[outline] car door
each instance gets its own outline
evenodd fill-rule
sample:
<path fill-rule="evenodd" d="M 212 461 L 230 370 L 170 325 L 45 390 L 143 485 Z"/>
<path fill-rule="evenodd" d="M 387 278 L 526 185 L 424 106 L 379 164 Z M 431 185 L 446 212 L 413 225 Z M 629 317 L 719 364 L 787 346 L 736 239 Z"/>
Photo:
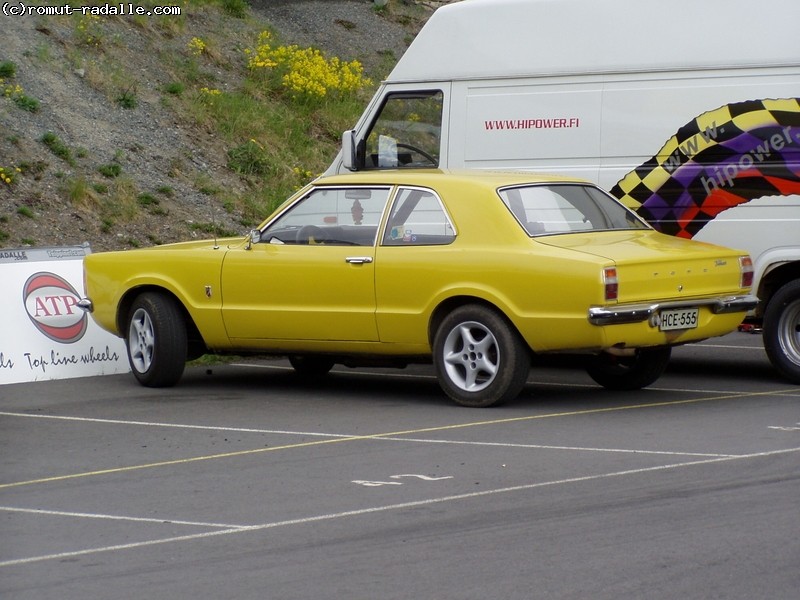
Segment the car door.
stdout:
<path fill-rule="evenodd" d="M 399 188 L 394 197 L 379 247 L 376 274 L 377 320 L 381 342 L 425 345 L 428 341 L 430 315 L 429 311 L 432 304 L 445 288 L 460 280 L 459 270 L 472 267 L 466 261 L 464 251 L 453 247 L 458 233 L 438 194 L 432 189 L 406 186 Z"/>
<path fill-rule="evenodd" d="M 233 339 L 378 341 L 375 313 L 374 261 L 377 231 L 392 188 L 386 187 L 315 187 L 285 210 L 262 231 L 259 243 L 229 252 L 222 267 L 223 318 L 228 335 Z"/>

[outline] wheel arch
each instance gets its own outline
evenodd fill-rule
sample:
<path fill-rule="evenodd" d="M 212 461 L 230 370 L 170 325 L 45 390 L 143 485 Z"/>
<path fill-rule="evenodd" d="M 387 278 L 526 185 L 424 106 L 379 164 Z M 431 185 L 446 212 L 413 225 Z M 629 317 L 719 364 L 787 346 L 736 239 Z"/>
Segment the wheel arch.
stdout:
<path fill-rule="evenodd" d="M 120 300 L 117 310 L 116 323 L 117 330 L 124 336 L 127 329 L 127 320 L 133 302 L 142 294 L 148 292 L 159 293 L 171 299 L 179 309 L 186 325 L 190 354 L 203 355 L 207 347 L 203 338 L 190 313 L 180 298 L 167 288 L 156 285 L 143 285 L 129 289 Z"/>
<path fill-rule="evenodd" d="M 517 327 L 504 311 L 496 304 L 484 298 L 476 296 L 463 294 L 450 297 L 440 302 L 432 312 L 428 327 L 428 338 L 429 344 L 433 347 L 434 338 L 442 322 L 447 315 L 454 310 L 462 306 L 472 304 L 482 306 L 491 310 L 504 319 L 520 338 L 531 355 L 532 351 Z"/>
<path fill-rule="evenodd" d="M 766 269 L 764 274 L 759 282 L 757 293 L 760 303 L 757 311 L 757 315 L 762 318 L 769 302 L 775 293 L 784 285 L 794 280 L 800 280 L 800 260 L 771 265 Z"/>

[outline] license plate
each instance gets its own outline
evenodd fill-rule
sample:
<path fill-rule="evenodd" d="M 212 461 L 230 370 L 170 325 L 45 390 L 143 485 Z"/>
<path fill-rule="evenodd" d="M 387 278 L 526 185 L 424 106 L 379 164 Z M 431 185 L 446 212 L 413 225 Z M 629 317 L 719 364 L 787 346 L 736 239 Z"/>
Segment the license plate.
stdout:
<path fill-rule="evenodd" d="M 659 329 L 662 331 L 697 328 L 698 322 L 699 308 L 689 308 L 687 309 L 662 310 L 660 314 L 660 320 Z"/>

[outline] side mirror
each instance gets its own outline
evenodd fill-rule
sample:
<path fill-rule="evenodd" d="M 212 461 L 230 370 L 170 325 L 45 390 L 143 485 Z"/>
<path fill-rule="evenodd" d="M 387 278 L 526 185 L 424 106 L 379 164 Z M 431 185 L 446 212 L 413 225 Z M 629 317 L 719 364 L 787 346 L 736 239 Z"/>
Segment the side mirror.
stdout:
<path fill-rule="evenodd" d="M 350 171 L 355 171 L 359 170 L 357 151 L 357 145 L 355 141 L 355 133 L 354 129 L 349 131 L 345 131 L 342 135 L 342 152 L 343 166 Z"/>
<path fill-rule="evenodd" d="M 258 244 L 261 240 L 261 231 L 258 229 L 252 229 L 249 233 L 249 238 L 247 248 L 249 251 L 253 244 Z"/>

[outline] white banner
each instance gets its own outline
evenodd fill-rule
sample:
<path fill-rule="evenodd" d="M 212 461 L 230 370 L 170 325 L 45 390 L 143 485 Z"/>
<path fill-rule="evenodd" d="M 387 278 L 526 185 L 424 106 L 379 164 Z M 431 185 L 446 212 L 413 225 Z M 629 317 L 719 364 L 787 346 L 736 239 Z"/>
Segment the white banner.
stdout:
<path fill-rule="evenodd" d="M 0 250 L 0 305 L 2 312 L 0 331 L 0 384 L 70 378 L 128 372 L 130 368 L 127 359 L 124 341 L 99 328 L 89 315 L 76 306 L 83 293 L 83 257 L 91 252 L 88 245 L 56 248 L 32 248 Z"/>

